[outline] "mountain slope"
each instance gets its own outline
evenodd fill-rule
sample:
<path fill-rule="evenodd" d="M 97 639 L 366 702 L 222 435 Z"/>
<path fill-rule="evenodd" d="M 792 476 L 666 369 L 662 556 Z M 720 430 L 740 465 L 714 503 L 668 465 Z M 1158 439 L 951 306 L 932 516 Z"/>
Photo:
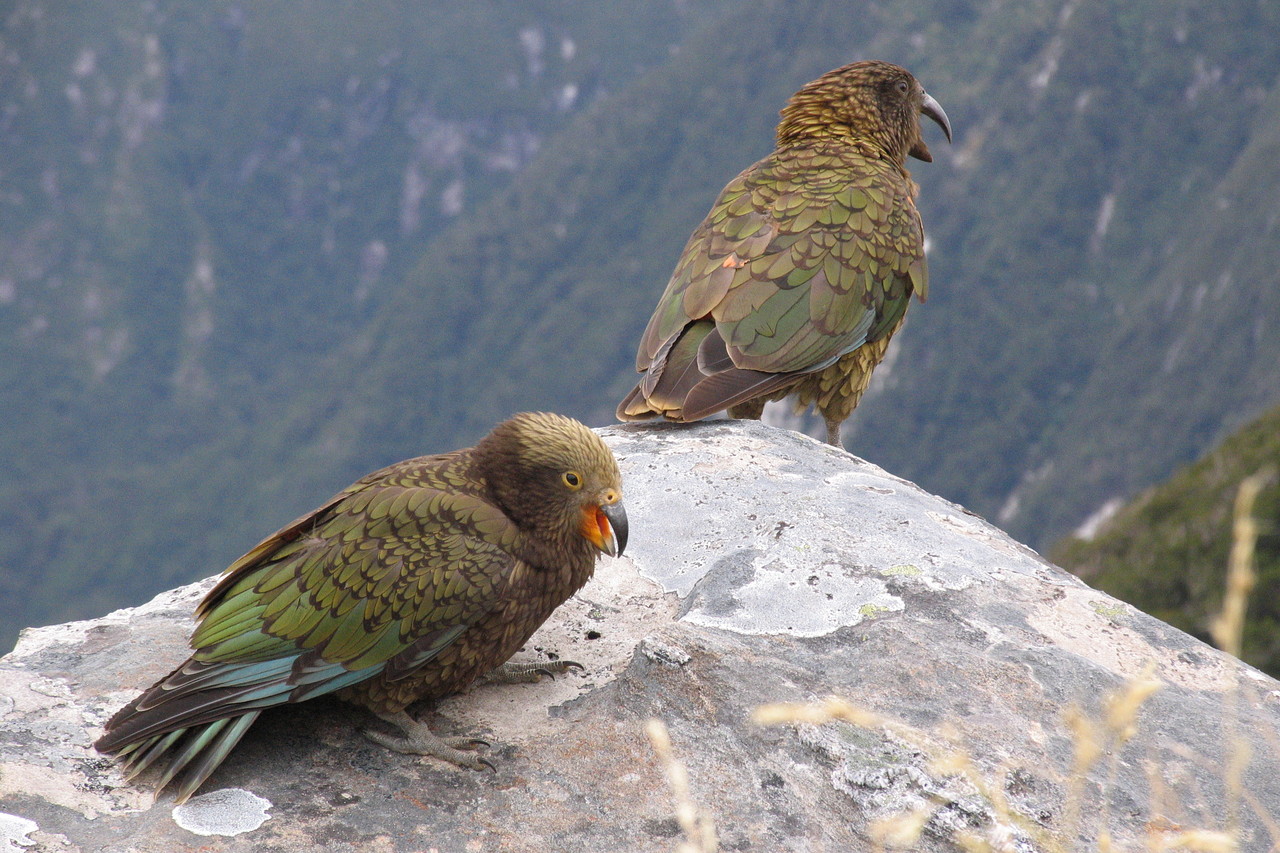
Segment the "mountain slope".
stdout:
<path fill-rule="evenodd" d="M 1280 7 L 1262 0 L 957 4 L 951 0 L 849 8 L 821 2 L 600 4 L 364 4 L 84 3 L 74 9 L 22 0 L 4 18 L 0 118 L 6 228 L 0 235 L 0 404 L 21 414 L 0 426 L 0 559 L 2 635 L 23 624 L 80 617 L 217 570 L 256 540 L 368 470 L 400 457 L 465 445 L 515 409 L 554 409 L 602 424 L 631 382 L 635 342 L 687 236 L 726 181 L 769 149 L 778 110 L 792 90 L 826 70 L 857 58 L 879 57 L 909 66 L 949 111 L 956 145 L 930 140 L 936 162 L 914 166 L 931 253 L 931 301 L 916 308 L 848 430 L 849 449 L 1000 522 L 1032 545 L 1054 541 L 1104 504 L 1157 480 L 1280 397 L 1270 365 L 1280 361 L 1280 274 L 1273 268 L 1280 194 L 1274 163 Z"/>
<path fill-rule="evenodd" d="M 1280 672 L 1280 477 L 1280 408 L 1275 408 L 1228 437 L 1216 449 L 1161 484 L 1149 489 L 1113 515 L 1093 539 L 1070 538 L 1055 545 L 1051 558 L 1093 585 L 1209 642 L 1209 623 L 1221 609 L 1228 557 L 1232 543 L 1233 506 L 1239 484 L 1248 476 L 1269 470 L 1271 475 L 1256 502 L 1253 514 L 1260 527 L 1255 553 L 1258 580 L 1251 596 L 1244 637 L 1244 660 L 1273 675 Z"/>
<path fill-rule="evenodd" d="M 909 18 L 885 11 L 852 22 L 825 4 L 771 6 L 740 12 L 620 98 L 603 103 L 548 145 L 511 190 L 430 249 L 386 317 L 378 348 L 350 376 L 368 397 L 341 409 L 356 427 L 407 451 L 426 434 L 475 434 L 505 411 L 531 405 L 558 407 L 601 422 L 630 381 L 634 343 L 686 236 L 727 178 L 768 150 L 776 108 L 795 87 L 824 69 L 857 57 L 881 56 L 907 64 L 943 102 L 957 127 L 957 145 L 934 144 L 935 164 L 917 164 L 934 284 L 929 303 L 915 310 L 876 389 L 851 421 L 850 449 L 996 519 L 1034 544 L 1050 543 L 1115 494 L 1128 494 L 1205 448 L 1214 438 L 1280 396 L 1280 385 L 1264 366 L 1280 357 L 1280 329 L 1264 320 L 1280 294 L 1280 273 L 1267 268 L 1280 209 L 1279 176 L 1257 165 L 1280 138 L 1271 116 L 1280 61 L 1280 26 L 1272 6 L 1248 2 L 1210 9 L 1184 2 L 1159 24 L 1129 16 L 1123 3 L 1081 3 L 1016 8 L 1001 3 L 967 16 L 948 3 L 918 4 Z M 1189 304 L 1207 268 L 1238 267 L 1237 284 L 1196 317 L 1163 307 L 1181 291 Z M 1211 386 L 1245 354 L 1256 369 L 1249 382 L 1187 400 L 1186 385 Z M 1159 342 L 1183 341 L 1186 363 L 1166 372 L 1151 364 Z M 1247 346 L 1191 353 L 1234 335 L 1243 315 L 1251 318 Z M 413 340 L 428 376 L 413 373 L 392 352 Z M 1153 406 L 1166 414 L 1158 435 L 1143 431 Z M 378 388 L 394 388 L 394 412 Z"/>
<path fill-rule="evenodd" d="M 1117 497 L 1123 498 L 1168 475 L 1174 466 L 1203 454 L 1238 427 L 1280 399 L 1280 273 L 1274 260 L 1280 256 L 1280 134 L 1280 89 L 1273 87 L 1264 99 L 1254 92 L 1246 100 L 1260 99 L 1245 146 L 1221 172 L 1185 194 L 1185 216 L 1157 240 L 1148 239 L 1148 249 L 1163 256 L 1133 294 L 1117 302 L 1098 360 L 1040 455 L 1053 470 L 1041 481 L 1026 483 L 1020 494 L 1024 505 L 1012 530 L 1034 518 L 1043 538 L 1079 525 L 1085 512 Z M 1210 163 L 1194 163 L 1195 171 L 1211 174 Z"/>
<path fill-rule="evenodd" d="M 583 3 L 411 3 L 394 0 L 252 4 L 198 0 L 60 3 L 20 0 L 0 12 L 0 283 L 0 404 L 7 413 L 0 425 L 0 585 L 22 593 L 0 597 L 0 647 L 23 625 L 88 615 L 223 566 L 267 531 L 345 484 L 344 473 L 322 465 L 314 480 L 286 459 L 306 444 L 341 392 L 330 384 L 327 361 L 354 344 L 427 242 L 509 182 L 568 118 L 665 59 L 682 38 L 725 4 L 719 1 L 652 3 L 640 11 Z"/>

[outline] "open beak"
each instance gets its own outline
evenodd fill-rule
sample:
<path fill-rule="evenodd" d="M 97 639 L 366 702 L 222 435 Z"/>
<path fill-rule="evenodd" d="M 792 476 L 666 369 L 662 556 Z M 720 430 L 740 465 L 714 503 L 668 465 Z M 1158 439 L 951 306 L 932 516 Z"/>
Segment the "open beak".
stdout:
<path fill-rule="evenodd" d="M 938 124 L 943 131 L 949 143 L 952 141 L 952 132 L 949 120 L 942 106 L 931 96 L 927 92 L 923 94 L 921 114 L 928 117 Z M 912 148 L 908 153 L 912 156 L 926 162 L 932 162 L 932 156 L 922 138 Z"/>
<path fill-rule="evenodd" d="M 601 551 L 610 556 L 621 556 L 627 543 L 628 533 L 627 517 L 621 502 L 598 506 L 584 506 L 582 522 L 579 529 L 583 536 Z"/>

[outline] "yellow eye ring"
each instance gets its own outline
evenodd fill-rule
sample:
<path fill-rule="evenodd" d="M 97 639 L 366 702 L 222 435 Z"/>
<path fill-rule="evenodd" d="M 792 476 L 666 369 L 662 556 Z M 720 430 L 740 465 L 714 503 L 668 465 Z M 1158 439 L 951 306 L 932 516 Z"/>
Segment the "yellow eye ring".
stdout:
<path fill-rule="evenodd" d="M 569 488 L 576 491 L 582 487 L 582 478 L 576 471 L 569 471 L 562 474 L 562 482 Z"/>

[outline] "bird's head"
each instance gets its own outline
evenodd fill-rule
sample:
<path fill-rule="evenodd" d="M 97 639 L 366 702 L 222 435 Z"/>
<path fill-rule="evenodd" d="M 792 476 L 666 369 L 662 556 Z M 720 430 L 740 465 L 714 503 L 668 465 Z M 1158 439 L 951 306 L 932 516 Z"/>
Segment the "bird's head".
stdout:
<path fill-rule="evenodd" d="M 779 145 L 809 140 L 839 138 L 870 142 L 901 166 L 909 155 L 930 163 L 932 157 L 922 137 L 920 115 L 928 116 L 940 126 L 949 142 L 952 138 L 950 123 L 941 105 L 929 95 L 911 73 L 896 65 L 881 61 L 859 61 L 834 70 L 807 84 L 794 94 L 784 109 L 777 133 Z"/>
<path fill-rule="evenodd" d="M 628 534 L 627 518 L 622 504 L 621 476 L 614 456 L 598 435 L 574 419 L 551 413 L 521 413 L 499 425 L 475 447 L 477 463 L 496 502 L 518 526 L 540 537 L 568 543 L 584 541 L 612 557 L 622 554 Z"/>

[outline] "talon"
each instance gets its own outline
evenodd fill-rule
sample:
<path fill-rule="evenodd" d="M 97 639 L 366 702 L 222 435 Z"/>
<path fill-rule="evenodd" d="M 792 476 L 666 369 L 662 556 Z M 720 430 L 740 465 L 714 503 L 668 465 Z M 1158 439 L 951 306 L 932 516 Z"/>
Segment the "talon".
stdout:
<path fill-rule="evenodd" d="M 552 660 L 543 662 L 507 662 L 486 673 L 481 679 L 487 683 L 498 684 L 536 683 L 544 676 L 554 680 L 556 675 L 565 673 L 571 669 L 585 669 L 582 665 L 574 661 Z"/>
<path fill-rule="evenodd" d="M 483 739 L 464 736 L 441 737 L 433 733 L 425 724 L 415 721 L 404 711 L 378 714 L 382 719 L 401 729 L 404 733 L 404 737 L 396 737 L 368 730 L 363 733 L 371 740 L 397 752 L 430 756 L 452 764 L 474 770 L 487 766 L 496 773 L 496 767 L 488 760 L 475 754 L 472 750 L 490 747 L 490 743 Z"/>

